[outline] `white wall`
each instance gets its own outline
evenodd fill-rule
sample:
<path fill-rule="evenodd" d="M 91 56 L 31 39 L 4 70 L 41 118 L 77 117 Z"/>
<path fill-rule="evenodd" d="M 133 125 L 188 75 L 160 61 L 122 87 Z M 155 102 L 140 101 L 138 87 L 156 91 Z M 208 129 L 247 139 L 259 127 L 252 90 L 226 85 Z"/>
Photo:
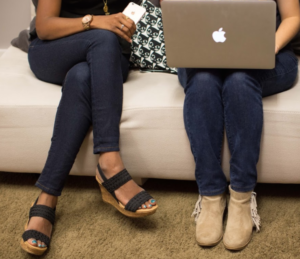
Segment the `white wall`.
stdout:
<path fill-rule="evenodd" d="M 24 29 L 28 28 L 31 18 L 31 0 L 0 0 L 0 52 L 1 54 L 1 49 L 5 49 L 9 47 L 12 39 L 18 36 L 19 32 Z"/>

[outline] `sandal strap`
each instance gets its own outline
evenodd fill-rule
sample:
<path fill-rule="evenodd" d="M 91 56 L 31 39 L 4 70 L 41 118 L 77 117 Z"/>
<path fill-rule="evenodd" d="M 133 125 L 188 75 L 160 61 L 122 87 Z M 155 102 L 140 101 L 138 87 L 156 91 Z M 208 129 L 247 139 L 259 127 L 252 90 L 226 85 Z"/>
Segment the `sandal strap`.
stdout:
<path fill-rule="evenodd" d="M 28 230 L 23 233 L 22 237 L 25 243 L 28 239 L 29 239 L 33 238 L 37 240 L 39 240 L 43 242 L 47 245 L 48 248 L 50 244 L 50 238 L 44 234 L 38 231 L 34 230 Z"/>
<path fill-rule="evenodd" d="M 43 205 L 35 205 L 31 207 L 29 215 L 29 219 L 32 217 L 41 217 L 46 219 L 53 225 L 54 225 L 55 219 L 55 210 L 47 206 Z"/>
<path fill-rule="evenodd" d="M 132 179 L 132 178 L 126 169 L 124 169 L 112 177 L 108 179 L 105 177 L 99 165 L 98 164 L 98 169 L 101 176 L 104 182 L 102 184 L 107 190 L 109 192 L 116 198 L 114 192 L 114 191 L 118 189 L 123 185 Z"/>
<path fill-rule="evenodd" d="M 137 194 L 126 204 L 125 209 L 126 210 L 133 212 L 137 212 L 136 211 L 142 204 L 151 199 L 152 199 L 152 197 L 149 193 L 145 191 L 141 191 L 141 192 Z"/>

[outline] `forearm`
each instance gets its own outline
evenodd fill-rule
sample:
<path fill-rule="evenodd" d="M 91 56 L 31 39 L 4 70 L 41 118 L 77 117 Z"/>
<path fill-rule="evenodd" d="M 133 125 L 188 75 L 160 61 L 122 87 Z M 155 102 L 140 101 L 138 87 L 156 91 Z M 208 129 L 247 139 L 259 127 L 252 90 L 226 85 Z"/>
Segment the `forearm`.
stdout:
<path fill-rule="evenodd" d="M 82 23 L 82 18 L 70 18 L 52 17 L 48 17 L 50 18 L 45 18 L 41 23 L 40 21 L 36 23 L 36 28 L 38 37 L 43 40 L 52 40 L 64 37 L 73 34 L 80 32 L 85 30 L 84 29 Z"/>
<path fill-rule="evenodd" d="M 300 28 L 300 21 L 299 17 L 289 17 L 291 18 L 287 18 L 282 21 L 276 33 L 276 53 L 290 42 L 298 32 Z"/>

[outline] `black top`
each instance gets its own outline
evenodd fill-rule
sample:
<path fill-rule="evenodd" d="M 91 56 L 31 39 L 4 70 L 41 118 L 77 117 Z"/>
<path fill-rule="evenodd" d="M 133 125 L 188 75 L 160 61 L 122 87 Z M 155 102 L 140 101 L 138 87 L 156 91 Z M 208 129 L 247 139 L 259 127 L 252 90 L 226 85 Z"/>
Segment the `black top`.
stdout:
<path fill-rule="evenodd" d="M 105 15 L 103 10 L 104 4 L 103 0 L 62 0 L 61 10 L 60 17 L 69 18 L 77 18 L 82 17 L 88 14 L 99 15 Z M 128 4 L 130 2 L 136 2 L 138 1 L 122 0 L 107 0 L 108 12 L 111 14 L 122 12 Z M 122 45 L 123 54 L 130 54 L 130 44 L 125 40 L 118 37 L 121 47 Z M 34 29 L 30 31 L 30 40 L 37 38 L 36 30 L 34 25 Z M 38 4 L 38 0 L 33 0 L 33 4 L 34 4 L 36 8 Z"/>
<path fill-rule="evenodd" d="M 102 0 L 62 0 L 62 4 L 61 8 L 60 17 L 73 18 L 83 17 L 84 16 L 88 14 L 99 15 L 103 15 L 105 14 L 103 10 L 104 5 L 104 1 Z M 109 9 L 108 11 L 110 14 L 114 14 L 123 11 L 130 1 L 126 0 L 107 0 L 107 5 Z"/>

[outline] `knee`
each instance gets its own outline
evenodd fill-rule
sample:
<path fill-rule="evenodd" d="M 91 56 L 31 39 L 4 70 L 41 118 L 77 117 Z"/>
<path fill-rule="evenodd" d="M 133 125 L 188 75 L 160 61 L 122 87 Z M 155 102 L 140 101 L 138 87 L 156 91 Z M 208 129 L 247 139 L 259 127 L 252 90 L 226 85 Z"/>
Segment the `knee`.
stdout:
<path fill-rule="evenodd" d="M 114 51 L 119 50 L 121 51 L 121 48 L 119 42 L 118 36 L 114 33 L 110 31 L 106 30 L 97 29 L 95 30 L 91 30 L 91 38 L 93 42 L 93 44 L 100 45 L 107 50 L 114 49 Z"/>
<path fill-rule="evenodd" d="M 90 70 L 88 65 L 85 61 L 81 63 L 77 64 L 70 69 L 67 74 L 64 83 L 63 87 L 63 91 L 68 91 L 68 90 L 74 93 L 76 92 L 81 94 L 79 95 L 86 94 L 90 94 Z"/>
<path fill-rule="evenodd" d="M 257 93 L 261 95 L 262 89 L 260 84 L 254 77 L 250 75 L 247 72 L 239 71 L 231 74 L 225 79 L 223 87 L 223 92 L 224 94 L 228 93 L 232 96 L 234 95 L 238 95 L 242 94 L 243 95 L 256 92 Z"/>
<path fill-rule="evenodd" d="M 219 77 L 210 71 L 194 71 L 196 72 L 187 71 L 187 82 L 186 86 L 185 91 L 194 92 L 192 93 L 197 94 L 206 95 L 215 94 L 220 91 L 221 87 L 221 81 Z"/>

